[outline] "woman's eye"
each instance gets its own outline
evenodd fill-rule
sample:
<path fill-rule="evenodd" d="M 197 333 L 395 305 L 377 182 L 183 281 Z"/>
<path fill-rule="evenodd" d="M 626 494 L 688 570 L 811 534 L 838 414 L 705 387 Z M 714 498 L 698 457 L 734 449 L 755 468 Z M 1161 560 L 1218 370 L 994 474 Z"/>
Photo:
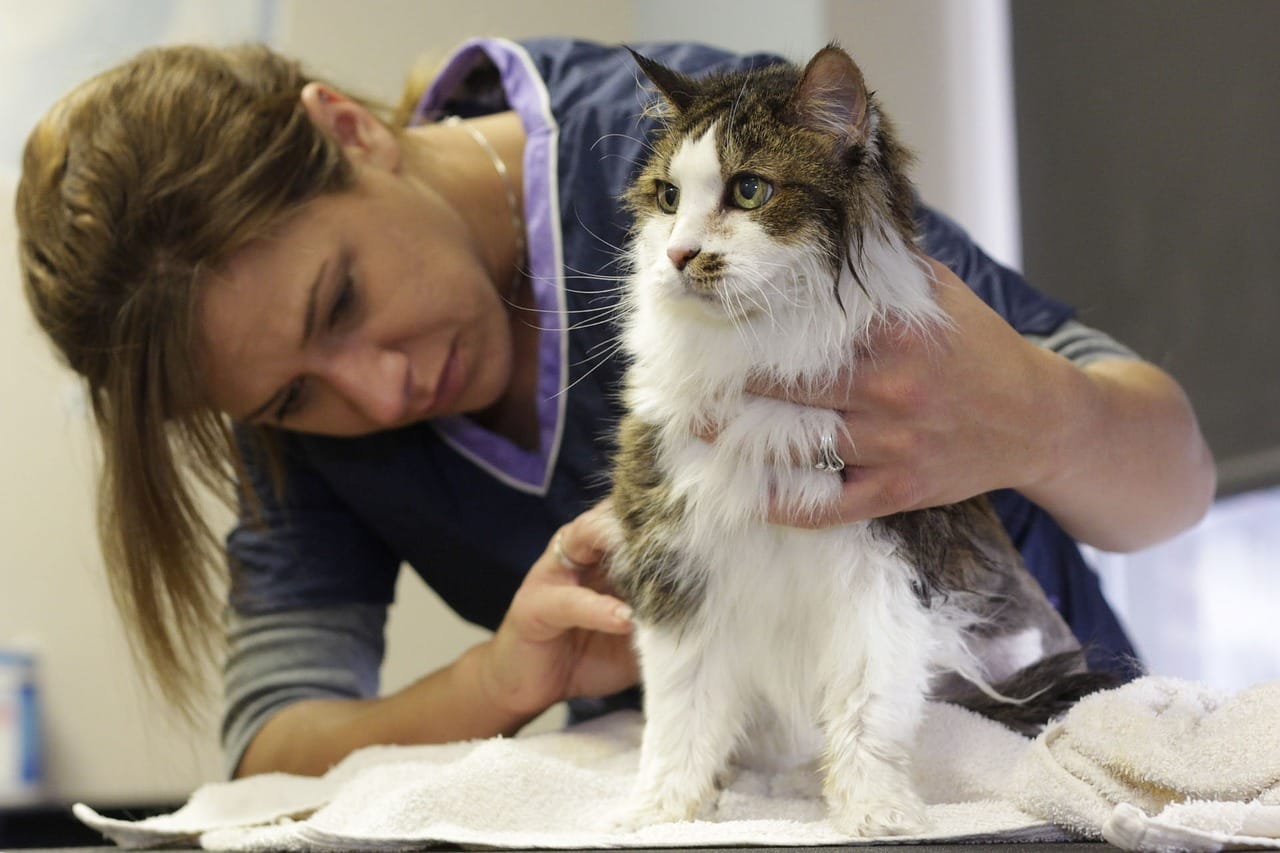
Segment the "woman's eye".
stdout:
<path fill-rule="evenodd" d="M 302 406 L 303 380 L 299 378 L 290 383 L 285 392 L 284 396 L 276 410 L 275 415 L 276 422 L 282 422 L 287 418 L 297 413 Z"/>
<path fill-rule="evenodd" d="M 733 179 L 731 186 L 732 202 L 737 207 L 748 210 L 759 208 L 770 199 L 773 193 L 773 186 L 761 177 L 753 175 L 740 175 Z"/>
<path fill-rule="evenodd" d="M 679 195 L 679 189 L 675 185 L 665 181 L 658 181 L 657 185 L 656 198 L 659 208 L 666 213 L 675 213 L 678 207 Z"/>
<path fill-rule="evenodd" d="M 354 311 L 356 296 L 354 279 L 348 272 L 343 278 L 338 293 L 330 310 L 329 319 L 329 327 L 333 328 Z"/>

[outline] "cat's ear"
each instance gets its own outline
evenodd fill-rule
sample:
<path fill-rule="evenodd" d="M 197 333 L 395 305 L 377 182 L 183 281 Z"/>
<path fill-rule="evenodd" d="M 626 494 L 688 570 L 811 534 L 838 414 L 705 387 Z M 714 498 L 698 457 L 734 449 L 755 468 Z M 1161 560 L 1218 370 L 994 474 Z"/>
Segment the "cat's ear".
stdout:
<path fill-rule="evenodd" d="M 629 48 L 628 49 L 645 75 L 654 83 L 677 112 L 684 112 L 695 97 L 699 88 L 694 80 L 667 67 Z"/>
<path fill-rule="evenodd" d="M 799 125 L 835 138 L 841 153 L 857 143 L 865 143 L 870 130 L 868 94 L 862 73 L 851 57 L 834 43 L 819 51 L 809 62 L 793 96 L 794 121 Z"/>

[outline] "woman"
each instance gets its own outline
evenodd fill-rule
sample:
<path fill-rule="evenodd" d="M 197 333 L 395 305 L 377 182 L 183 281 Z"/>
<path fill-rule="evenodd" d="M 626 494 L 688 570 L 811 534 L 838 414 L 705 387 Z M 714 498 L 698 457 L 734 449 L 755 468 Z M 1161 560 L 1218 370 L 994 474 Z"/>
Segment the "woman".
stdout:
<path fill-rule="evenodd" d="M 262 48 L 152 50 L 72 91 L 31 133 L 17 205 L 26 291 L 37 318 L 90 389 L 104 446 L 100 525 L 116 601 L 169 696 L 190 700 L 189 641 L 214 636 L 220 559 L 190 485 L 239 486 L 241 520 L 226 541 L 231 577 L 223 738 L 230 772 L 320 772 L 354 748 L 371 743 L 431 742 L 512 732 L 557 700 L 609 696 L 635 682 L 626 607 L 599 584 L 595 567 L 609 546 L 608 513 L 589 509 L 603 497 L 621 366 L 610 349 L 627 220 L 614 201 L 645 152 L 644 94 L 625 51 L 577 42 L 481 40 L 462 46 L 425 94 L 412 129 L 392 131 L 358 103 Z M 838 506 L 816 520 L 775 508 L 778 523 L 835 524 L 995 491 L 998 511 L 1036 576 L 1103 667 L 1133 653 L 1069 535 L 1112 550 L 1141 547 L 1193 523 L 1213 496 L 1213 468 L 1190 408 L 1176 383 L 982 255 L 948 220 L 921 206 L 922 247 L 939 262 L 939 299 L 955 321 L 951 334 L 930 344 L 884 328 L 874 371 L 800 402 L 844 411 L 856 445 L 836 448 L 854 467 Z M 386 607 L 403 560 L 465 618 L 496 630 L 492 638 L 395 695 L 376 697 Z M 685 44 L 641 49 L 689 75 L 774 61 Z"/>

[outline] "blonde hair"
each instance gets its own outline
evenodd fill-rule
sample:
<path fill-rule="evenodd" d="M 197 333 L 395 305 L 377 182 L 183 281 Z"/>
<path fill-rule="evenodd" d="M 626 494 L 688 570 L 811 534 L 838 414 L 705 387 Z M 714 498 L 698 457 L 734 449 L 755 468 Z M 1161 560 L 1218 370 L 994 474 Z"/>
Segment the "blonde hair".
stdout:
<path fill-rule="evenodd" d="M 311 123 L 299 97 L 308 79 L 296 64 L 261 46 L 218 48 L 184 46 L 152 49 L 86 82 L 61 99 L 32 131 L 25 148 L 16 205 L 22 278 L 31 310 L 66 362 L 86 382 L 103 449 L 98 501 L 98 526 L 112 593 L 128 630 L 132 649 L 147 665 L 159 690 L 188 716 L 194 711 L 202 667 L 221 647 L 218 626 L 224 565 L 220 543 L 200 511 L 200 486 L 231 502 L 243 468 L 227 419 L 209 406 L 202 392 L 195 306 L 201 283 L 240 248 L 273 229 L 309 199 L 350 187 L 353 175 L 337 144 Z"/>

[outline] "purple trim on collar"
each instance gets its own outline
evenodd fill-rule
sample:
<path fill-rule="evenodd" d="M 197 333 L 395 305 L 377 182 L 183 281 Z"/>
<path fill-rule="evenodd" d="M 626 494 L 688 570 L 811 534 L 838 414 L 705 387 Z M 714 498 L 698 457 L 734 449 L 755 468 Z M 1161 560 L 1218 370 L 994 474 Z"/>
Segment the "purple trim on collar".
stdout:
<path fill-rule="evenodd" d="M 507 101 L 522 122 L 526 136 L 523 158 L 523 200 L 530 277 L 541 329 L 538 350 L 539 366 L 537 396 L 540 441 L 537 451 L 527 451 L 461 416 L 436 419 L 433 424 L 444 439 L 465 456 L 517 489 L 545 493 L 558 454 L 564 410 L 565 336 L 560 330 L 567 328 L 561 283 L 561 259 L 557 183 L 557 153 L 559 130 L 550 110 L 548 93 L 527 52 L 514 42 L 501 39 L 473 39 L 460 46 L 424 94 L 414 114 L 416 122 L 440 107 L 473 67 L 481 53 L 498 69 Z"/>

